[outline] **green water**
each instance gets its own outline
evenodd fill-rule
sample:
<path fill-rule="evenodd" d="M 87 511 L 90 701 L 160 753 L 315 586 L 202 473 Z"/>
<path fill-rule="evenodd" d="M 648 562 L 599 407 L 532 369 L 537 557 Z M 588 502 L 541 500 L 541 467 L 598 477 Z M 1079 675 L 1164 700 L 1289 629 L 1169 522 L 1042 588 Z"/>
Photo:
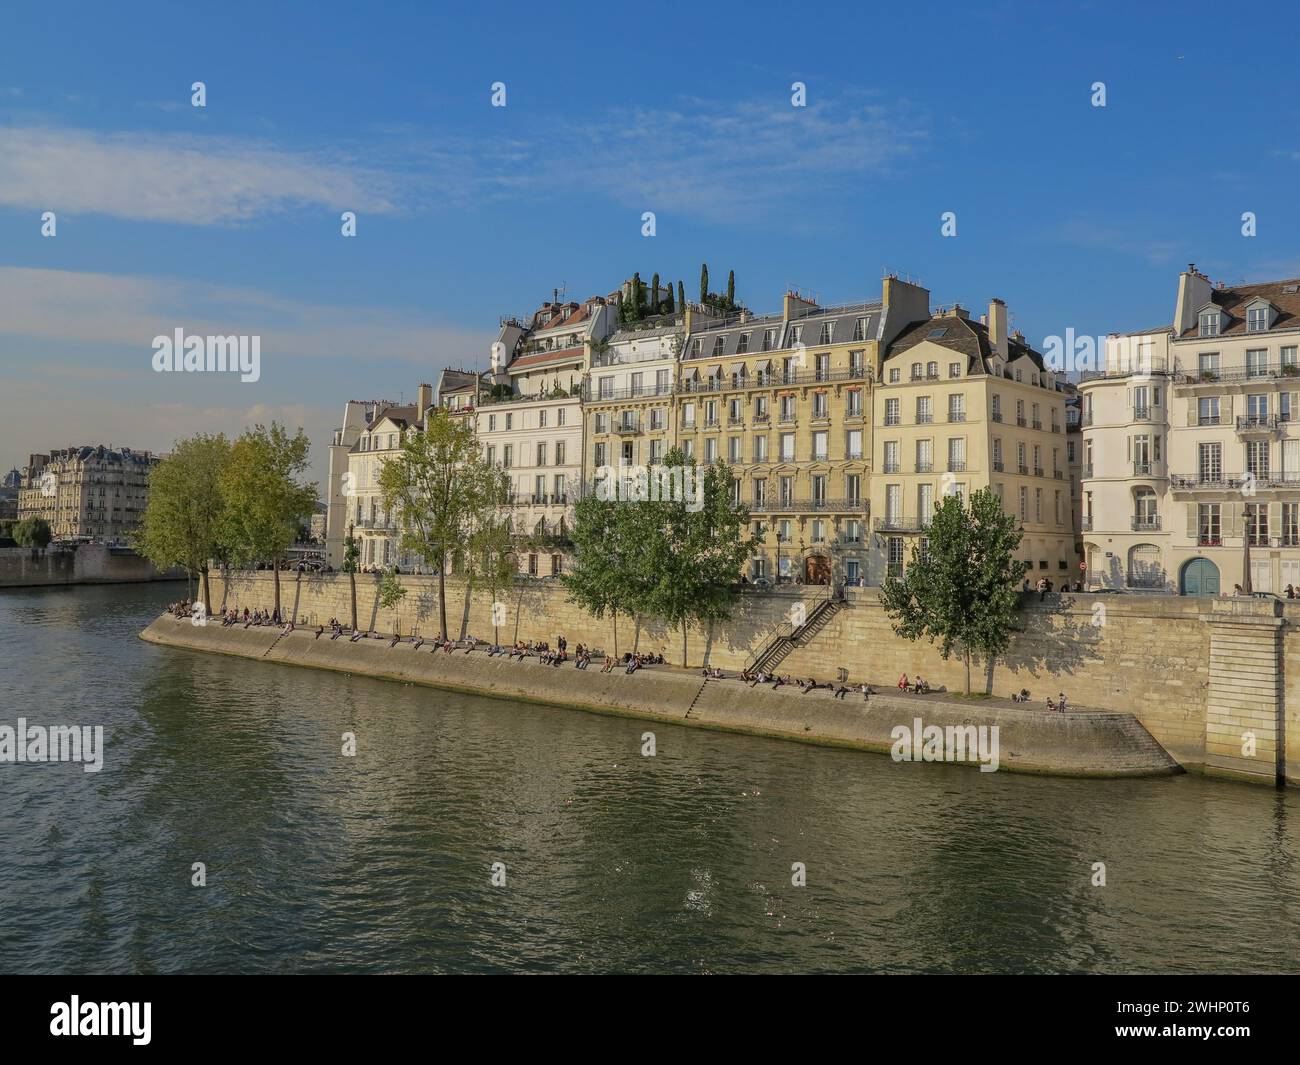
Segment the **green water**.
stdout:
<path fill-rule="evenodd" d="M 1300 794 L 1184 777 L 1116 781 L 1050 779 L 892 761 L 885 757 L 529 706 L 147 645 L 135 637 L 176 585 L 0 592 L 1 723 L 103 724 L 107 740 L 104 770 L 89 774 L 73 764 L 0 764 L 0 972 L 884 971 L 1300 972 L 1297 856 L 1300 851 Z M 656 731 L 658 756 L 641 757 L 641 733 Z M 191 887 L 192 863 L 206 863 L 207 887 Z M 357 734 L 357 757 L 341 756 L 343 732 Z M 806 864 L 807 887 L 791 886 L 793 862 Z M 1106 887 L 1092 886 L 1092 863 L 1105 862 Z M 493 862 L 505 863 L 505 885 L 491 884 Z"/>

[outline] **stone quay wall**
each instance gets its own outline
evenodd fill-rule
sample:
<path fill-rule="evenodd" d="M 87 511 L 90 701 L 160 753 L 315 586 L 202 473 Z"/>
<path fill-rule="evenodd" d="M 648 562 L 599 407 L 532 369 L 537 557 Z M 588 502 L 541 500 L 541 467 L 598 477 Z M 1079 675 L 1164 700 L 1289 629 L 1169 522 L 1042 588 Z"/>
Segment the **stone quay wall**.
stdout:
<path fill-rule="evenodd" d="M 1064 691 L 1071 705 L 1133 714 L 1169 754 L 1186 768 L 1265 783 L 1300 783 L 1300 604 L 1265 600 L 1067 593 L 1025 597 L 1020 626 L 1007 653 L 991 664 L 972 664 L 972 689 L 1004 697 L 1025 687 L 1036 706 Z M 498 628 L 493 628 L 494 598 L 481 588 L 468 592 L 462 581 L 447 581 L 448 628 L 453 638 L 464 632 L 481 639 L 555 641 L 558 634 L 604 651 L 662 653 L 674 665 L 682 661 L 682 636 L 653 620 L 626 616 L 595 618 L 568 601 L 560 585 L 544 580 L 520 584 L 496 596 Z M 957 692 L 964 688 L 964 666 L 957 657 L 945 661 L 930 643 L 904 640 L 895 634 L 873 588 L 848 589 L 845 602 L 816 635 L 785 658 L 778 671 L 796 676 L 893 686 L 902 672 Z M 811 610 L 823 588 L 797 587 L 742 595 L 731 620 L 708 631 L 689 630 L 686 647 L 687 663 L 739 670 L 785 625 L 796 602 Z M 437 634 L 437 581 L 431 577 L 402 576 L 407 596 L 392 610 L 379 606 L 377 575 L 357 574 L 358 624 L 384 632 Z M 346 625 L 351 615 L 347 575 L 282 574 L 282 604 L 300 624 L 320 624 L 335 616 Z M 213 607 L 269 607 L 273 601 L 270 573 L 237 573 L 226 580 L 213 574 Z"/>
<path fill-rule="evenodd" d="M 83 544 L 71 549 L 0 548 L 0 588 L 36 587 L 58 585 L 130 583 L 163 580 L 184 580 L 184 571 L 160 573 L 149 560 L 129 550 L 109 547 L 102 544 Z"/>
<path fill-rule="evenodd" d="M 149 642 L 279 663 L 319 668 L 507 699 L 527 701 L 673 724 L 752 734 L 880 752 L 892 749 L 894 727 L 904 725 L 915 735 L 918 718 L 924 728 L 997 728 L 997 769 L 1101 778 L 1177 773 L 1178 766 L 1131 714 L 1080 711 L 1058 714 L 1035 708 L 970 704 L 936 695 L 907 697 L 896 693 L 838 699 L 823 688 L 806 694 L 795 688 L 752 688 L 736 679 L 716 680 L 668 667 L 650 667 L 629 676 L 622 668 L 603 674 L 598 667 L 578 672 L 571 662 L 553 668 L 533 658 L 517 661 L 460 650 L 452 653 L 385 640 L 332 640 L 303 628 L 284 636 L 279 627 L 197 626 L 184 619 L 162 616 L 141 634 Z M 973 745 L 960 760 L 969 765 L 981 763 Z"/>

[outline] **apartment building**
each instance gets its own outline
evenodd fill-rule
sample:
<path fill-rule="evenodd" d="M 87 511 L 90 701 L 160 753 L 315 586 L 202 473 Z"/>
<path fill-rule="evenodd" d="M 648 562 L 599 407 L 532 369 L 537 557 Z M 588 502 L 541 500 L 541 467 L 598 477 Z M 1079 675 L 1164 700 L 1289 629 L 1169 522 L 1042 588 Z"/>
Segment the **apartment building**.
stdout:
<path fill-rule="evenodd" d="M 31 456 L 21 472 L 16 518 L 42 517 L 49 523 L 54 539 L 91 539 L 125 544 L 141 522 L 147 501 L 149 473 L 161 459 L 147 451 L 108 448 L 101 445 L 68 448 Z"/>
<path fill-rule="evenodd" d="M 1188 595 L 1230 594 L 1236 588 L 1281 593 L 1287 585 L 1300 586 L 1300 430 L 1295 413 L 1300 396 L 1300 279 L 1234 286 L 1216 285 L 1193 265 L 1180 275 L 1173 323 L 1151 332 L 1151 367 L 1124 362 L 1134 334 L 1118 338 L 1104 369 L 1085 383 L 1085 462 L 1090 442 L 1095 476 L 1085 481 L 1085 503 L 1093 517 L 1086 546 L 1097 559 L 1097 584 L 1157 588 Z M 1101 456 L 1112 471 L 1123 435 L 1126 461 L 1133 463 L 1134 480 L 1099 477 Z M 1136 443 L 1145 435 L 1150 439 L 1150 458 Z M 1143 462 L 1149 463 L 1150 477 L 1135 477 Z M 1135 543 L 1134 532 L 1147 533 Z"/>
<path fill-rule="evenodd" d="M 879 363 L 876 340 L 883 308 L 879 302 L 825 308 L 793 290 L 785 295 L 782 314 L 693 321 L 679 368 L 680 376 L 675 403 L 679 441 L 684 451 L 703 464 L 723 459 L 732 469 L 734 498 L 749 507 L 759 544 L 749 563 L 749 578 L 786 583 L 864 583 L 871 442 L 871 389 Z"/>
<path fill-rule="evenodd" d="M 873 580 L 902 572 L 916 543 L 924 550 L 925 530 L 941 495 L 956 493 L 964 498 L 980 488 L 991 488 L 1023 529 L 1022 549 L 1031 580 L 1044 575 L 1058 583 L 1078 576 L 1068 474 L 1065 406 L 1073 391 L 1018 334 L 1008 335 L 1007 305 L 995 298 L 984 321 L 976 322 L 959 306 L 908 326 L 886 349 L 875 397 L 872 494 L 873 533 L 871 569 Z"/>
<path fill-rule="evenodd" d="M 602 468 L 658 465 L 677 439 L 673 400 L 677 365 L 691 319 L 698 320 L 699 312 L 690 309 L 669 314 L 651 315 L 637 323 L 621 325 L 601 343 L 592 346 L 583 398 L 585 429 L 585 480 L 590 482 Z"/>
<path fill-rule="evenodd" d="M 593 349 L 613 331 L 618 305 L 613 297 L 594 296 L 583 303 L 547 301 L 526 321 L 505 318 L 493 349 L 490 370 L 484 374 L 476 418 L 477 435 L 488 461 L 505 469 L 511 481 L 513 529 L 534 546 L 519 553 L 520 569 L 534 576 L 554 576 L 563 571 L 563 540 L 573 524 L 573 507 L 582 483 L 583 435 L 582 384 Z M 550 543 L 556 550 L 542 550 Z"/>

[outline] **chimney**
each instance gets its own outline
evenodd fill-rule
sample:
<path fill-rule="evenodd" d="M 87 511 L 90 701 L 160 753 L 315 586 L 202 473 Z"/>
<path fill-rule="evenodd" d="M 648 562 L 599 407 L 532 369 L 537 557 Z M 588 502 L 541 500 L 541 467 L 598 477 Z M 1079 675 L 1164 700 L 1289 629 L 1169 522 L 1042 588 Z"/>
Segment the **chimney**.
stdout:
<path fill-rule="evenodd" d="M 431 384 L 425 383 L 421 383 L 418 387 L 418 395 L 416 416 L 421 419 L 424 415 L 424 413 L 433 403 L 433 389 Z"/>
<path fill-rule="evenodd" d="M 1006 305 L 1004 301 L 994 297 L 990 302 L 988 317 L 988 330 L 990 344 L 999 355 L 1005 359 L 1008 355 L 1008 326 Z"/>
<path fill-rule="evenodd" d="M 1195 269 L 1195 264 L 1189 264 L 1188 269 L 1180 275 L 1178 294 L 1174 319 L 1175 336 L 1178 336 L 1195 326 L 1197 310 L 1212 300 L 1212 287 L 1207 277 Z"/>
<path fill-rule="evenodd" d="M 969 311 L 958 303 L 954 303 L 952 310 L 952 314 L 964 320 L 969 320 Z"/>

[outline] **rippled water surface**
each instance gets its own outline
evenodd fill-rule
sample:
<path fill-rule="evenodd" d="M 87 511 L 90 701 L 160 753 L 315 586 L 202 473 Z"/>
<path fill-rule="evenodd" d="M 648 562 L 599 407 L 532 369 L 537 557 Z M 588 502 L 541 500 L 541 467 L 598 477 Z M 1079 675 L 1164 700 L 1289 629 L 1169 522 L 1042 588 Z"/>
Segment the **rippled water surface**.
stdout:
<path fill-rule="evenodd" d="M 640 757 L 643 723 L 156 647 L 135 637 L 177 585 L 0 592 L 1 723 L 104 724 L 107 749 L 102 773 L 67 764 L 0 764 L 0 972 L 787 971 L 1028 971 L 1179 972 L 1300 971 L 1300 795 L 1188 777 L 1089 782 L 896 763 L 880 756 L 659 725 L 657 758 Z M 207 863 L 208 887 L 190 887 L 192 863 Z M 342 732 L 358 735 L 357 757 L 340 755 Z M 807 887 L 791 886 L 791 863 L 806 863 Z M 506 863 L 505 887 L 490 884 L 492 862 Z M 1091 886 L 1093 862 L 1105 862 L 1106 887 Z"/>

